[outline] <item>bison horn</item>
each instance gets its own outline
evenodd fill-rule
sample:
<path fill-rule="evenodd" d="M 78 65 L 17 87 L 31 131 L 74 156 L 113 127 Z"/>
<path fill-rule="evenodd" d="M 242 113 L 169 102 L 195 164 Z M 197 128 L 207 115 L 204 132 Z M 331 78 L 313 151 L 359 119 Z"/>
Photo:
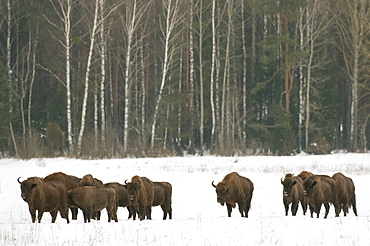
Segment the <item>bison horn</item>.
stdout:
<path fill-rule="evenodd" d="M 215 186 L 214 181 L 212 181 L 212 185 L 215 189 L 216 188 L 216 184 Z"/>
<path fill-rule="evenodd" d="M 127 186 L 127 178 L 124 182 Z"/>
<path fill-rule="evenodd" d="M 20 183 L 21 185 L 20 178 L 22 177 L 20 177 L 17 179 L 18 183 Z"/>

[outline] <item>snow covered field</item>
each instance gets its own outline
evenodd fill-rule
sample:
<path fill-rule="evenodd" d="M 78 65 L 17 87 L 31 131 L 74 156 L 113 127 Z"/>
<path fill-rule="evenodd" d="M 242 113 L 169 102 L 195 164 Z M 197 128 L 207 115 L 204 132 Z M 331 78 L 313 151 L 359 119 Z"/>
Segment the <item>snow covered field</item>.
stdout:
<path fill-rule="evenodd" d="M 334 155 L 314 156 L 302 155 L 286 157 L 260 156 L 240 157 L 183 157 L 134 159 L 90 160 L 80 160 L 59 158 L 55 159 L 35 159 L 24 161 L 5 159 L 0 159 L 0 245 L 213 245 L 334 245 L 370 245 L 370 154 L 332 154 Z M 105 182 L 117 182 L 121 183 L 135 175 L 145 176 L 154 181 L 169 181 L 173 187 L 173 219 L 163 221 L 161 207 L 154 207 L 151 221 L 127 220 L 128 213 L 126 208 L 118 208 L 118 222 L 108 222 L 105 210 L 100 221 L 93 221 L 87 224 L 83 223 L 83 216 L 81 210 L 77 221 L 71 221 L 70 225 L 58 215 L 56 223 L 52 225 L 50 213 L 45 213 L 41 223 L 32 224 L 27 203 L 21 199 L 17 178 L 21 176 L 21 180 L 34 176 L 44 177 L 58 171 L 81 177 L 89 173 Z M 334 218 L 334 209 L 332 205 L 327 219 L 323 219 L 324 209 L 321 210 L 320 218 L 310 218 L 309 212 L 305 217 L 300 206 L 296 217 L 292 217 L 290 212 L 286 218 L 282 198 L 282 186 L 279 179 L 289 172 L 296 174 L 303 170 L 332 176 L 336 172 L 340 172 L 352 178 L 356 187 L 358 218 L 354 214 L 351 208 L 346 218 L 342 212 L 339 218 Z M 249 218 L 241 218 L 237 208 L 233 210 L 231 219 L 227 217 L 227 209 L 216 202 L 216 193 L 210 182 L 214 180 L 216 185 L 224 176 L 233 171 L 251 179 L 255 186 Z"/>

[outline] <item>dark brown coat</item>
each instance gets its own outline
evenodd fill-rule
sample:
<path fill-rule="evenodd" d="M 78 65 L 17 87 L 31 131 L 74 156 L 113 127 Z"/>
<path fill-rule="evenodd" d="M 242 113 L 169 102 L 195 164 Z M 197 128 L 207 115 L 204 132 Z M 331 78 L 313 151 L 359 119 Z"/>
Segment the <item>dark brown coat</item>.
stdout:
<path fill-rule="evenodd" d="M 154 195 L 154 187 L 153 182 L 149 179 L 145 177 L 133 176 L 130 182 L 125 182 L 128 191 L 130 204 L 129 206 L 134 220 L 137 211 L 140 220 L 142 220 L 146 217 L 147 219 L 151 219 L 151 208 L 153 203 Z"/>
<path fill-rule="evenodd" d="M 116 191 L 112 188 L 98 188 L 91 186 L 82 186 L 84 187 L 79 187 L 71 190 L 67 192 L 68 204 L 76 206 L 82 210 L 84 215 L 84 222 L 90 222 L 94 211 L 100 211 L 106 208 L 108 215 L 108 223 L 112 220 L 118 221 L 116 211 Z"/>
<path fill-rule="evenodd" d="M 303 181 L 309 177 L 315 175 L 313 173 L 306 171 L 302 171 L 301 173 L 296 176 L 300 177 Z"/>
<path fill-rule="evenodd" d="M 312 218 L 315 211 L 318 219 L 322 203 L 325 207 L 325 214 L 324 218 L 327 218 L 329 212 L 331 202 L 334 206 L 336 211 L 336 216 L 339 216 L 338 210 L 338 206 L 336 189 L 336 185 L 335 181 L 331 177 L 324 175 L 314 175 L 307 178 L 303 183 L 305 196 L 309 198 L 309 204 Z"/>
<path fill-rule="evenodd" d="M 78 187 L 80 186 L 80 179 L 74 176 L 65 174 L 66 173 L 60 172 L 56 172 L 54 173 L 49 175 L 44 178 L 44 181 L 59 181 L 63 183 L 64 184 L 67 191 Z M 76 220 L 77 218 L 78 210 L 79 209 L 73 206 L 70 208 L 72 215 L 72 220 Z"/>
<path fill-rule="evenodd" d="M 346 216 L 350 207 L 352 206 L 354 212 L 357 217 L 356 199 L 355 192 L 355 187 L 353 182 L 351 178 L 347 177 L 341 173 L 337 173 L 332 176 L 336 183 L 337 193 L 339 208 L 340 209 L 343 210 L 344 216 Z M 339 211 L 338 213 L 340 213 L 340 210 Z"/>
<path fill-rule="evenodd" d="M 228 214 L 228 217 L 231 217 L 232 208 L 236 207 L 237 202 L 239 206 L 239 211 L 242 217 L 248 217 L 248 213 L 250 208 L 254 187 L 253 183 L 247 178 L 242 176 L 235 172 L 226 175 L 223 180 L 216 185 L 215 186 L 213 181 L 212 184 L 216 189 L 217 198 L 217 202 L 223 206 L 226 202 Z"/>
<path fill-rule="evenodd" d="M 128 195 L 128 191 L 125 185 L 123 185 L 117 182 L 110 182 L 112 183 L 108 183 L 104 184 L 104 187 L 107 188 L 109 187 L 115 189 L 116 193 L 116 212 L 119 206 L 120 207 L 127 207 L 127 208 L 129 212 L 129 218 L 131 217 L 130 214 L 130 209 L 128 208 L 129 202 Z"/>
<path fill-rule="evenodd" d="M 33 224 L 36 220 L 36 209 L 38 212 L 38 222 L 40 223 L 44 212 L 50 212 L 52 219 L 52 223 L 55 223 L 58 211 L 60 211 L 61 217 L 66 219 L 69 224 L 67 201 L 65 185 L 58 181 L 45 181 L 38 177 L 31 177 L 21 183 L 19 180 L 20 178 L 17 179 L 20 184 L 21 188 L 21 196 L 24 201 L 28 203 L 29 209 Z"/>
<path fill-rule="evenodd" d="M 163 215 L 163 219 L 165 220 L 168 214 L 170 220 L 171 218 L 172 220 L 172 185 L 168 182 L 153 182 L 154 186 L 154 195 L 153 206 L 161 206 L 162 209 L 164 214 Z"/>
<path fill-rule="evenodd" d="M 91 174 L 88 174 L 84 176 L 80 181 L 80 186 L 94 186 L 98 188 L 103 188 L 104 186 L 103 182 L 102 181 L 98 179 L 93 177 Z"/>
<path fill-rule="evenodd" d="M 283 202 L 285 209 L 285 213 L 286 217 L 288 215 L 289 205 L 292 204 L 291 207 L 291 211 L 293 216 L 295 216 L 297 212 L 298 208 L 298 204 L 300 201 L 303 211 L 304 216 L 307 210 L 307 204 L 308 200 L 304 195 L 303 185 L 302 181 L 300 177 L 295 177 L 291 174 L 290 173 L 285 176 L 284 180 L 281 179 L 281 183 L 283 186 Z"/>

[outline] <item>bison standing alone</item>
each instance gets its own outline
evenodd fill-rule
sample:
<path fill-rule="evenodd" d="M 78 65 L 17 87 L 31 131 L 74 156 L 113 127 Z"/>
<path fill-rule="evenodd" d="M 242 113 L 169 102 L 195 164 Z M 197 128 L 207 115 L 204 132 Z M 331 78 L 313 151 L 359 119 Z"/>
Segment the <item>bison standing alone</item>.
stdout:
<path fill-rule="evenodd" d="M 222 206 L 226 203 L 228 213 L 228 217 L 231 217 L 232 208 L 236 208 L 236 203 L 238 203 L 240 213 L 242 217 L 248 217 L 248 213 L 250 208 L 251 201 L 253 193 L 254 187 L 253 183 L 247 178 L 242 176 L 235 172 L 226 175 L 223 180 L 216 185 L 215 186 L 212 180 L 212 186 L 216 188 L 217 198 L 217 202 L 221 204 Z"/>
<path fill-rule="evenodd" d="M 305 215 L 307 210 L 307 199 L 304 195 L 303 185 L 302 182 L 301 178 L 297 177 L 295 177 L 291 174 L 290 173 L 285 176 L 284 180 L 280 180 L 283 186 L 283 201 L 285 208 L 285 214 L 287 217 L 289 208 L 289 204 L 293 204 L 291 206 L 291 211 L 293 216 L 295 216 L 297 212 L 298 208 L 298 203 L 301 202 L 301 205 L 303 210 L 303 214 Z"/>
<path fill-rule="evenodd" d="M 154 194 L 154 187 L 153 182 L 149 179 L 145 177 L 133 176 L 130 182 L 125 181 L 127 188 L 129 196 L 131 212 L 134 220 L 137 212 L 140 220 L 142 220 L 146 217 L 151 220 L 151 208 L 153 204 Z"/>
<path fill-rule="evenodd" d="M 337 173 L 332 176 L 336 183 L 337 192 L 337 196 L 339 207 L 339 212 L 337 213 L 340 213 L 340 209 L 342 209 L 345 217 L 347 215 L 349 207 L 353 206 L 352 207 L 355 214 L 357 216 L 356 200 L 355 191 L 355 187 L 353 182 L 351 178 L 347 177 L 341 173 Z"/>
<path fill-rule="evenodd" d="M 67 194 L 68 200 L 68 204 L 71 205 L 76 206 L 82 210 L 84 215 L 84 222 L 90 222 L 94 211 L 100 211 L 106 208 L 108 215 L 108 221 L 109 223 L 112 219 L 118 222 L 116 211 L 116 191 L 112 188 L 98 188 L 90 186 L 84 186 L 68 191 Z"/>
<path fill-rule="evenodd" d="M 36 209 L 38 212 L 38 222 L 40 223 L 44 212 L 50 212 L 52 219 L 52 223 L 55 223 L 58 211 L 60 211 L 61 217 L 66 219 L 68 224 L 69 223 L 67 202 L 65 185 L 58 181 L 45 181 L 38 177 L 32 177 L 22 182 L 18 180 L 21 186 L 21 196 L 24 201 L 28 203 L 29 209 L 33 224 L 36 220 Z"/>
<path fill-rule="evenodd" d="M 66 173 L 60 172 L 56 172 L 54 173 L 49 175 L 44 178 L 44 181 L 59 181 L 63 183 L 64 184 L 67 191 L 78 187 L 80 186 L 80 179 L 74 176 L 65 174 Z M 78 208 L 72 206 L 70 208 L 72 215 L 72 220 L 77 220 Z"/>

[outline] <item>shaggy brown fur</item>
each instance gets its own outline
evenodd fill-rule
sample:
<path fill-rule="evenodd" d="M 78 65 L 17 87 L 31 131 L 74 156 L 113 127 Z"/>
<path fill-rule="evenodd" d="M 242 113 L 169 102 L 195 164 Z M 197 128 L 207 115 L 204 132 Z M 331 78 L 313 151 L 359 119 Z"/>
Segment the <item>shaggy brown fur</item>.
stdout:
<path fill-rule="evenodd" d="M 153 182 L 154 186 L 154 195 L 153 206 L 161 206 L 162 209 L 164 214 L 163 215 L 163 219 L 165 220 L 168 214 L 170 220 L 171 218 L 172 220 L 172 186 L 170 183 L 166 182 Z"/>
<path fill-rule="evenodd" d="M 140 220 L 142 220 L 146 217 L 147 219 L 151 219 L 151 208 L 153 203 L 154 195 L 154 187 L 153 182 L 149 179 L 145 177 L 133 176 L 130 183 L 125 181 L 129 195 L 130 205 L 129 205 L 134 221 L 136 217 L 136 212 L 137 212 Z"/>
<path fill-rule="evenodd" d="M 24 201 L 28 203 L 29 209 L 33 224 L 36 220 L 36 209 L 38 212 L 38 222 L 40 223 L 44 212 L 50 212 L 52 219 L 52 223 L 55 223 L 58 211 L 60 211 L 61 217 L 66 219 L 68 224 L 69 223 L 67 202 L 65 185 L 58 181 L 45 181 L 38 177 L 31 177 L 21 183 L 19 180 L 20 178 L 17 179 L 20 184 L 21 188 L 21 196 Z"/>
<path fill-rule="evenodd" d="M 98 188 L 91 186 L 85 186 L 70 190 L 67 192 L 68 204 L 76 206 L 82 210 L 84 215 L 84 222 L 90 222 L 94 211 L 100 211 L 106 208 L 108 215 L 108 223 L 112 220 L 118 221 L 116 211 L 116 191 L 112 188 Z"/>
<path fill-rule="evenodd" d="M 49 175 L 44 178 L 44 181 L 59 181 L 63 183 L 64 184 L 67 191 L 78 187 L 80 186 L 80 179 L 74 176 L 65 174 L 66 173 L 60 172 L 56 172 L 54 173 Z M 74 207 L 70 207 L 70 208 L 72 215 L 72 220 L 77 220 L 78 208 Z"/>
<path fill-rule="evenodd" d="M 223 180 L 216 185 L 212 181 L 212 186 L 216 188 L 217 200 L 222 206 L 226 203 L 228 213 L 228 217 L 231 217 L 232 208 L 236 207 L 237 202 L 239 206 L 239 211 L 242 217 L 248 217 L 248 213 L 250 208 L 251 201 L 253 193 L 254 187 L 253 183 L 247 178 L 242 176 L 235 172 L 226 175 Z"/>
<path fill-rule="evenodd" d="M 337 194 L 336 189 L 336 185 L 335 181 L 331 177 L 324 175 L 314 175 L 307 178 L 303 183 L 305 196 L 309 198 L 309 204 L 311 213 L 311 217 L 313 217 L 313 212 L 317 212 L 317 217 L 318 219 L 322 203 L 325 207 L 325 214 L 324 218 L 326 218 L 329 212 L 330 204 L 329 206 L 330 201 L 334 206 L 336 211 L 336 216 L 339 216 L 338 209 Z"/>
<path fill-rule="evenodd" d="M 350 206 L 351 207 L 352 206 L 354 212 L 357 217 L 356 199 L 355 192 L 355 187 L 353 182 L 351 178 L 347 177 L 341 173 L 337 173 L 332 176 L 336 183 L 337 193 L 337 197 L 339 205 L 339 208 L 338 215 L 340 212 L 341 209 L 346 217 L 347 214 Z"/>
<path fill-rule="evenodd" d="M 289 204 L 293 204 L 291 206 L 291 211 L 293 216 L 295 216 L 297 212 L 298 208 L 298 204 L 300 201 L 303 211 L 304 216 L 307 210 L 307 204 L 308 200 L 304 195 L 304 193 L 302 181 L 300 177 L 295 177 L 291 174 L 290 173 L 285 176 L 284 180 L 280 180 L 283 186 L 283 202 L 285 209 L 285 214 L 287 217 L 289 208 Z"/>

